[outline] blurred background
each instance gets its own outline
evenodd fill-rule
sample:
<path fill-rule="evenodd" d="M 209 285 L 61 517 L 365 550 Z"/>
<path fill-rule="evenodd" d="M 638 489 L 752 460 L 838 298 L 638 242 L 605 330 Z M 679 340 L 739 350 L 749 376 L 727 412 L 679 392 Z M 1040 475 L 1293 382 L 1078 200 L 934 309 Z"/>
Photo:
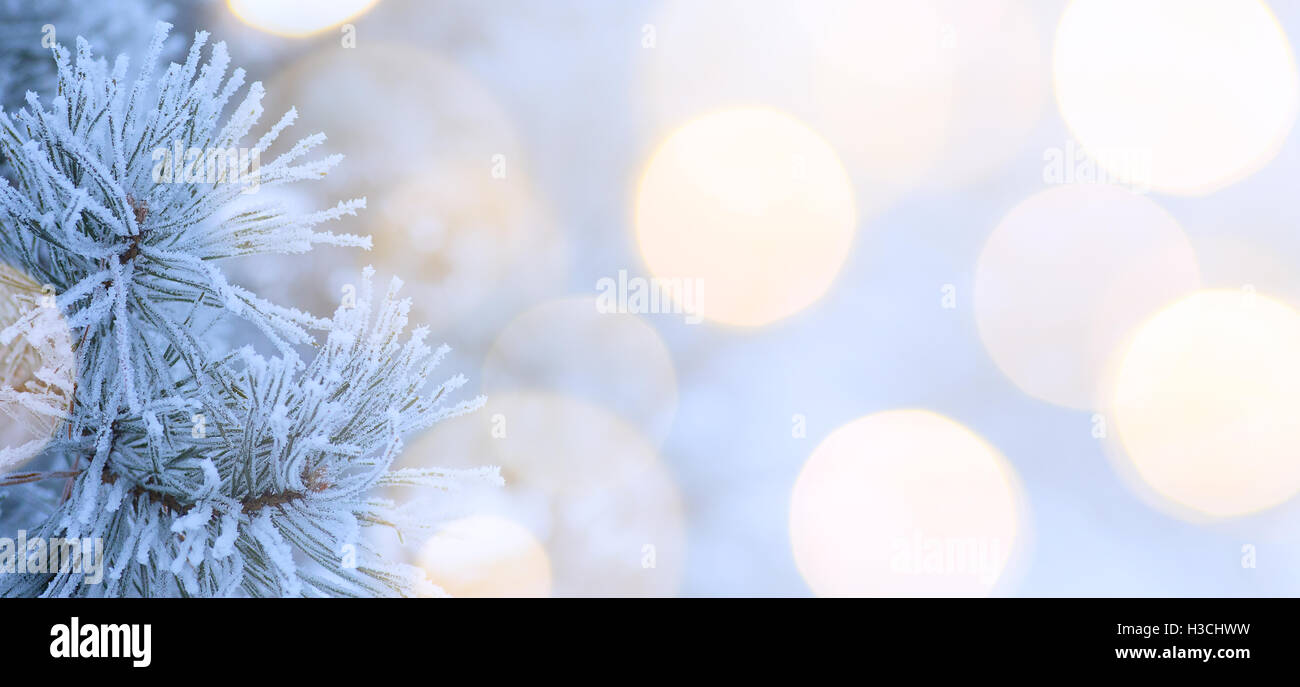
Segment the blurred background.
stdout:
<path fill-rule="evenodd" d="M 411 512 L 446 523 L 417 538 L 386 543 L 392 555 L 418 562 L 453 595 L 1067 595 L 1250 596 L 1300 594 L 1300 222 L 1296 52 L 1300 3 L 1247 0 L 910 0 L 622 0 L 231 0 L 174 7 L 178 28 L 208 28 L 268 91 L 267 121 L 296 106 L 295 138 L 321 130 L 346 161 L 326 178 L 283 202 L 316 208 L 364 195 L 368 209 L 336 230 L 374 235 L 372 252 L 339 249 L 230 265 L 246 285 L 275 300 L 328 313 L 366 264 L 403 279 L 417 319 L 454 348 L 447 367 L 466 373 L 487 407 L 410 439 L 403 465 L 501 465 L 506 487 L 420 496 Z"/>

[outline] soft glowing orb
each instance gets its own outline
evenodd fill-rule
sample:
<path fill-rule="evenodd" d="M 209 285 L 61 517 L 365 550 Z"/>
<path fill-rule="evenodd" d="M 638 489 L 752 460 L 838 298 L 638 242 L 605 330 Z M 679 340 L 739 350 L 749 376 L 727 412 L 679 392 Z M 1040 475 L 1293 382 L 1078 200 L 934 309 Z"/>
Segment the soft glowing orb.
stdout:
<path fill-rule="evenodd" d="M 696 308 L 704 318 L 735 325 L 757 326 L 784 318 L 810 305 L 825 293 L 846 258 L 856 222 L 851 184 L 835 153 L 820 137 L 789 116 L 770 109 L 746 108 L 720 112 L 699 118 L 673 133 L 654 154 L 642 176 L 636 206 L 636 233 L 641 252 L 652 274 L 662 279 L 695 279 L 703 289 Z"/>
<path fill-rule="evenodd" d="M 567 258 L 565 240 L 522 164 L 515 164 L 506 179 L 493 178 L 486 160 L 439 154 L 423 160 L 426 171 L 369 196 L 369 210 L 357 218 L 364 230 L 375 238 L 373 251 L 356 253 L 359 267 L 372 264 L 378 269 L 400 275 L 421 293 L 411 309 L 414 320 L 453 337 L 452 348 L 482 351 L 512 316 L 543 297 L 563 290 Z"/>
<path fill-rule="evenodd" d="M 1032 0 L 1006 0 L 971 2 L 964 0 L 941 0 L 935 4 L 940 19 L 939 42 L 943 58 L 950 63 L 953 73 L 951 116 L 942 150 L 922 181 L 941 187 L 957 187 L 977 182 L 1005 168 L 1024 148 L 1050 101 L 1051 79 L 1047 42 Z"/>
<path fill-rule="evenodd" d="M 668 596 L 675 593 L 683 570 L 685 550 L 685 523 L 679 489 L 648 439 L 634 427 L 602 407 L 541 391 L 494 392 L 481 411 L 441 422 L 414 442 L 399 458 L 400 467 L 455 467 L 500 466 L 504 488 L 449 495 L 456 505 L 472 512 L 508 509 L 513 520 L 527 526 L 545 548 L 551 562 L 553 595 L 558 596 Z"/>
<path fill-rule="evenodd" d="M 1035 398 L 1078 409 L 1094 409 L 1101 405 L 1099 395 L 1115 356 L 1134 327 L 1165 305 L 1199 287 L 1199 275 L 1194 250 L 1176 221 L 1152 200 L 1111 185 L 1081 184 L 1055 187 L 1026 198 L 1004 218 L 989 237 L 976 265 L 974 301 L 975 317 L 981 339 L 997 367 L 1022 390 Z"/>
<path fill-rule="evenodd" d="M 1300 461 L 1295 456 L 1300 443 L 1300 314 L 1284 304 L 1262 294 L 1237 289 L 1200 291 L 1163 310 L 1138 331 L 1119 371 L 1113 408 L 1120 440 L 1139 476 L 1160 495 L 1176 504 L 1213 516 L 1237 516 L 1278 505 L 1300 490 Z"/>
<path fill-rule="evenodd" d="M 945 151 L 947 127 L 952 119 L 952 55 L 943 44 L 945 22 L 926 0 L 811 0 L 794 4 L 780 0 L 668 0 L 652 21 L 654 50 L 643 50 L 644 106 L 654 135 L 707 112 L 761 103 L 793 114 L 823 135 L 846 162 L 860 194 L 862 209 L 873 210 L 920 178 Z"/>
<path fill-rule="evenodd" d="M 804 579 L 818 596 L 984 596 L 990 594 L 1010 560 L 1017 541 L 1018 491 L 1012 469 L 995 449 L 962 425 L 925 410 L 897 410 L 873 414 L 847 424 L 830 434 L 809 457 L 794 487 L 790 512 L 790 528 L 794 558 Z"/>
<path fill-rule="evenodd" d="M 517 317 L 502 330 L 486 356 L 481 375 L 483 391 L 491 397 L 501 390 L 546 389 L 591 402 L 609 409 L 641 428 L 657 446 L 669 432 L 677 402 L 677 376 L 671 355 L 658 332 L 639 315 L 616 312 L 599 312 L 594 298 L 580 297 L 549 302 L 535 307 Z"/>
<path fill-rule="evenodd" d="M 557 293 L 567 257 L 543 196 L 535 188 L 510 118 L 489 91 L 463 69 L 417 45 L 367 39 L 356 51 L 327 46 L 306 55 L 278 74 L 267 89 L 266 115 L 273 118 L 295 106 L 300 114 L 293 130 L 328 133 L 324 147 L 347 158 L 338 170 L 291 192 L 299 198 L 283 198 L 285 186 L 265 186 L 247 199 L 260 205 L 270 193 L 276 202 L 290 202 L 306 211 L 332 206 L 341 199 L 366 197 L 368 209 L 350 221 L 354 233 L 373 235 L 375 252 L 353 252 L 357 259 L 410 281 L 423 295 L 413 301 L 413 320 L 447 333 L 454 351 L 481 351 L 509 318 L 542 296 Z M 276 279 L 265 279 L 268 297 L 280 292 L 325 312 L 339 305 L 339 282 L 321 276 L 319 267 L 300 273 L 285 268 L 283 263 L 266 262 Z M 508 278 L 512 289 L 498 288 Z"/>
<path fill-rule="evenodd" d="M 243 22 L 262 31 L 288 37 L 304 37 L 342 24 L 368 11 L 379 0 L 226 0 L 231 12 Z"/>
<path fill-rule="evenodd" d="M 446 173 L 448 161 L 471 161 L 479 166 L 458 171 L 463 174 L 475 173 L 501 184 L 508 183 L 523 162 L 513 123 L 492 94 L 466 70 L 418 45 L 396 42 L 367 42 L 355 51 L 328 46 L 302 57 L 280 73 L 267 88 L 266 110 L 273 118 L 295 106 L 300 114 L 293 127 L 301 131 L 322 131 L 328 133 L 327 149 L 346 155 L 346 174 L 327 174 L 309 190 L 331 204 L 341 198 L 366 196 L 371 202 L 413 180 L 427 177 L 431 172 Z"/>
<path fill-rule="evenodd" d="M 422 547 L 418 561 L 432 582 L 453 597 L 544 597 L 550 595 L 551 575 L 549 557 L 528 529 L 506 518 L 487 515 L 476 515 L 447 523 Z"/>
<path fill-rule="evenodd" d="M 55 303 L 56 293 L 50 288 L 44 288 L 20 270 L 0 263 L 0 333 L 9 330 L 10 338 L 0 337 L 0 474 L 10 472 L 40 452 L 63 422 L 71 408 L 78 362 L 72 350 L 72 337 L 65 320 Z"/>
<path fill-rule="evenodd" d="M 289 37 L 304 37 L 344 23 L 368 11 L 379 0 L 227 0 L 231 12 L 246 24 L 266 32 Z"/>
<path fill-rule="evenodd" d="M 1104 166 L 1107 151 L 1146 152 L 1151 162 L 1151 187 L 1169 193 L 1202 194 L 1224 187 L 1256 171 L 1276 154 L 1295 120 L 1298 96 L 1296 68 L 1287 38 L 1267 5 L 1256 0 L 1076 0 L 1065 10 L 1056 35 L 1054 65 L 1057 98 L 1061 113 L 1076 138 Z"/>

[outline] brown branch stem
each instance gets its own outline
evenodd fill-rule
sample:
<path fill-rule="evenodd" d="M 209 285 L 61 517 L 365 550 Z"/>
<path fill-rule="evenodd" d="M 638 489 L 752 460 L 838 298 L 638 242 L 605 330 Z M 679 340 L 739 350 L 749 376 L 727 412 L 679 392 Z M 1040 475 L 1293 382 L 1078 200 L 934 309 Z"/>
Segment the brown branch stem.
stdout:
<path fill-rule="evenodd" d="M 17 485 L 50 479 L 67 478 L 74 477 L 80 473 L 80 471 L 50 471 L 48 472 L 37 472 L 15 473 L 0 475 L 0 487 Z"/>

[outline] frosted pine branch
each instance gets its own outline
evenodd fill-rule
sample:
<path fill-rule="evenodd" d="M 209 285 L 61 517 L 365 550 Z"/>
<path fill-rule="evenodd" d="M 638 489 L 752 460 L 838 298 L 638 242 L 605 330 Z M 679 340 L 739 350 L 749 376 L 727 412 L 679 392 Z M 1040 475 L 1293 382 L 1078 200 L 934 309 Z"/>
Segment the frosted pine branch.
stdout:
<path fill-rule="evenodd" d="M 226 313 L 248 319 L 285 354 L 294 345 L 311 341 L 319 320 L 269 303 L 229 282 L 216 264 L 220 259 L 262 253 L 297 253 L 319 244 L 370 247 L 368 238 L 317 230 L 318 226 L 364 208 L 364 199 L 349 200 L 328 211 L 297 215 L 258 201 L 257 188 L 321 177 L 339 158 L 305 159 L 325 137 L 313 135 L 264 166 L 248 151 L 264 151 L 294 118 L 292 111 L 253 144 L 251 134 L 262 113 L 263 90 L 259 82 L 243 90 L 244 71 L 228 72 L 229 60 L 224 44 L 215 44 L 205 62 L 201 57 L 208 35 L 199 33 L 183 64 L 172 64 L 157 75 L 156 63 L 166 35 L 166 25 L 161 25 L 134 80 L 128 79 L 128 60 L 120 57 L 111 67 L 79 39 L 75 58 L 61 48 L 55 49 L 60 94 L 44 102 L 34 92 L 21 112 L 0 114 L 0 154 L 10 160 L 12 183 L 0 182 L 0 221 L 13 229 L 0 237 L 0 254 L 42 283 L 52 284 L 73 327 L 91 327 L 91 345 L 81 351 L 87 376 L 80 380 L 78 401 L 111 418 L 122 404 L 138 412 L 152 390 L 173 387 L 176 371 L 165 359 L 177 355 L 186 373 L 198 374 L 196 326 Z M 205 176 L 207 159 L 191 160 L 188 151 L 222 151 L 220 177 Z M 241 89 L 246 92 L 223 121 L 222 113 Z"/>
<path fill-rule="evenodd" d="M 0 113 L 0 154 L 11 162 L 9 180 L 0 180 L 0 258 L 55 294 L 51 305 L 70 329 L 77 371 L 71 412 L 44 449 L 42 469 L 0 477 L 4 489 L 23 489 L 24 515 L 41 506 L 45 518 L 25 523 L 31 537 L 104 540 L 107 571 L 101 582 L 74 570 L 0 576 L 0 595 L 262 596 L 411 594 L 421 577 L 411 567 L 383 559 L 366 543 L 365 529 L 401 521 L 392 503 L 371 497 L 376 487 L 402 485 L 447 489 L 466 479 L 500 481 L 493 469 L 464 473 L 434 470 L 388 472 L 406 437 L 441 419 L 476 409 L 483 400 L 451 401 L 464 376 L 434 377 L 447 348 L 429 346 L 425 329 L 408 330 L 409 302 L 398 297 L 400 280 L 375 295 L 370 268 L 363 273 L 356 296 L 327 319 L 272 303 L 226 279 L 219 261 L 261 253 L 301 253 L 318 244 L 369 247 L 369 238 L 320 230 L 365 206 L 362 198 L 300 216 L 257 200 L 259 187 L 318 178 L 339 162 L 338 156 L 311 157 L 324 135 L 309 136 L 262 166 L 258 160 L 297 117 L 292 109 L 260 136 L 253 133 L 262 113 L 262 85 L 248 86 L 219 42 L 202 58 L 208 35 L 199 32 L 183 63 L 156 68 L 168 27 L 161 23 L 141 68 L 131 80 L 125 56 L 110 65 L 79 39 L 75 57 L 57 47 L 58 94 L 45 100 L 31 93 L 23 110 Z M 218 320 L 241 317 L 265 335 L 277 354 L 261 355 L 251 346 L 219 351 L 207 333 Z M 175 151 L 240 150 L 215 179 L 200 175 Z M 313 331 L 325 335 L 310 359 L 301 358 L 301 344 L 316 344 Z M 0 508 L 16 501 L 11 492 L 0 498 Z"/>
<path fill-rule="evenodd" d="M 356 307 L 338 309 L 326 345 L 304 369 L 292 359 L 262 357 L 245 348 L 214 366 L 212 373 L 227 402 L 206 410 L 204 437 L 195 437 L 189 409 L 165 409 L 117 422 L 110 459 L 81 473 L 72 495 L 35 534 L 49 538 L 103 538 L 112 553 L 108 574 L 100 586 L 78 586 L 78 574 L 0 576 L 0 590 L 7 594 L 211 595 L 409 594 L 420 575 L 408 566 L 383 561 L 360 534 L 365 527 L 399 519 L 390 504 L 369 497 L 376 486 L 401 485 L 452 488 L 466 479 L 499 482 L 496 471 L 388 470 L 405 433 L 445 417 L 476 409 L 483 399 L 451 403 L 447 395 L 464 381 L 459 375 L 437 383 L 432 376 L 441 354 L 425 344 L 419 331 L 403 340 L 409 302 L 397 299 L 397 281 L 372 304 L 370 270 L 366 270 Z"/>

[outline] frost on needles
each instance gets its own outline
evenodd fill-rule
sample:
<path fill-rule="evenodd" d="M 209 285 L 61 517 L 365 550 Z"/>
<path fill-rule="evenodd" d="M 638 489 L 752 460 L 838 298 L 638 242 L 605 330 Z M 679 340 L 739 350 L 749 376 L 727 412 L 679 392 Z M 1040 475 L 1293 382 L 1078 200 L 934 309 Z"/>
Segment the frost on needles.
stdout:
<path fill-rule="evenodd" d="M 448 396 L 466 381 L 459 375 L 436 380 L 433 370 L 448 349 L 428 346 L 424 328 L 406 334 L 409 302 L 398 298 L 398 279 L 376 295 L 372 270 L 364 270 L 356 298 L 326 319 L 270 302 L 230 282 L 218 266 L 222 260 L 263 253 L 302 253 L 319 244 L 369 248 L 370 238 L 322 231 L 319 227 L 365 207 L 361 198 L 312 214 L 291 214 L 232 180 L 254 175 L 259 188 L 321 178 L 340 158 L 310 156 L 325 136 L 311 135 L 256 169 L 241 157 L 229 179 L 155 183 L 156 151 L 175 148 L 267 150 L 296 116 L 292 109 L 256 140 L 249 136 L 262 114 L 262 85 L 244 86 L 244 70 L 230 71 L 226 46 L 218 42 L 202 59 L 207 33 L 198 33 L 183 64 L 170 64 L 158 74 L 157 63 L 169 26 L 160 23 L 138 75 L 129 80 L 126 56 L 109 64 L 79 38 L 75 57 L 57 47 L 58 91 L 51 97 L 28 93 L 23 110 L 0 113 L 0 156 L 9 162 L 8 180 L 0 180 L 0 260 L 58 294 L 51 300 L 70 329 L 77 369 L 70 412 L 36 460 L 42 471 L 0 476 L 0 537 L 25 528 L 28 539 L 102 538 L 105 554 L 103 581 L 91 585 L 80 570 L 0 575 L 0 595 L 91 596 L 284 596 L 413 594 L 423 578 L 414 567 L 383 559 L 362 533 L 369 526 L 409 526 L 375 489 L 395 485 L 447 488 L 464 479 L 498 480 L 495 471 L 388 470 L 407 435 L 481 405 L 482 399 L 453 403 Z M 270 358 L 245 347 L 218 347 L 211 327 L 229 317 L 252 323 L 277 351 Z M 30 331 L 49 318 L 22 318 L 0 333 L 0 344 Z"/>

